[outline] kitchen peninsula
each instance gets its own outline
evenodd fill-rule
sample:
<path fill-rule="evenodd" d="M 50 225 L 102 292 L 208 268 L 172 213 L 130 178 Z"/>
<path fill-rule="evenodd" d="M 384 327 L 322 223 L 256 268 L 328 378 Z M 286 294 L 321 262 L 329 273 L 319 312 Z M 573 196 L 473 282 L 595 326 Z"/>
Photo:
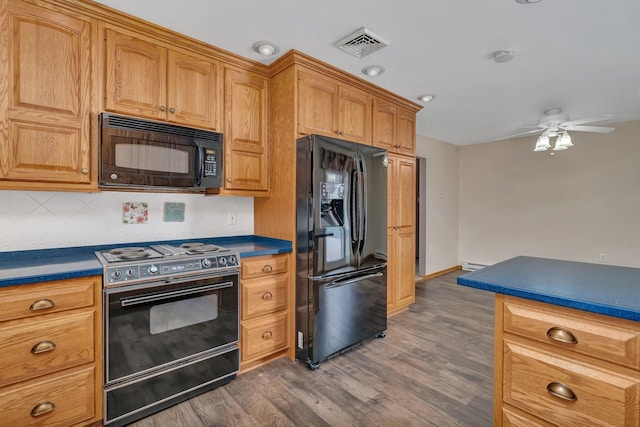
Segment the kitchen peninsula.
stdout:
<path fill-rule="evenodd" d="M 640 424 L 640 269 L 520 256 L 459 277 L 458 284 L 496 293 L 495 317 L 494 416 L 495 425 L 591 425 L 636 426 Z"/>

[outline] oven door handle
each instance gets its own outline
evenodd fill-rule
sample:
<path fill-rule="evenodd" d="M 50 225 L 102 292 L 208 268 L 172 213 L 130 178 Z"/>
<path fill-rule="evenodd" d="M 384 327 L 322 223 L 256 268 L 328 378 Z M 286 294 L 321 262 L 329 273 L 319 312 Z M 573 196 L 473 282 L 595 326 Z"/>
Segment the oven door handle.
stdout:
<path fill-rule="evenodd" d="M 131 298 L 122 298 L 120 301 L 122 307 L 133 306 L 168 299 L 204 292 L 226 288 L 233 287 L 233 282 L 226 282 L 222 283 L 181 290 L 178 290 L 156 294 L 151 294 L 139 296 Z"/>

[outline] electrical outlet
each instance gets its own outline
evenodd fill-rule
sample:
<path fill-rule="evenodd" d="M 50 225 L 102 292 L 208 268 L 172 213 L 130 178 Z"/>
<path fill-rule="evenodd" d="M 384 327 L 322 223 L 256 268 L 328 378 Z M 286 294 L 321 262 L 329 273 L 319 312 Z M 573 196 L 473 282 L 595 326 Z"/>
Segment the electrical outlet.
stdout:
<path fill-rule="evenodd" d="M 237 222 L 237 216 L 236 212 L 229 212 L 228 215 L 227 220 L 227 224 L 230 225 L 235 225 Z"/>
<path fill-rule="evenodd" d="M 605 253 L 600 253 L 599 256 L 599 262 L 602 263 L 606 263 L 607 261 L 607 254 Z"/>

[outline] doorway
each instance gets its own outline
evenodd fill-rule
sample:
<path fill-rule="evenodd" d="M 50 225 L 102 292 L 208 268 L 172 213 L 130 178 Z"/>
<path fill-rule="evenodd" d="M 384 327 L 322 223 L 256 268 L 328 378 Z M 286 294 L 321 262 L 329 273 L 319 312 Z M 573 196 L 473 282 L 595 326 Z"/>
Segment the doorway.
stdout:
<path fill-rule="evenodd" d="M 426 230 L 427 182 L 427 159 L 422 157 L 416 157 L 416 216 L 415 220 L 416 236 L 416 240 L 415 244 L 416 250 L 416 276 L 426 276 L 426 259 L 427 255 L 426 246 Z"/>

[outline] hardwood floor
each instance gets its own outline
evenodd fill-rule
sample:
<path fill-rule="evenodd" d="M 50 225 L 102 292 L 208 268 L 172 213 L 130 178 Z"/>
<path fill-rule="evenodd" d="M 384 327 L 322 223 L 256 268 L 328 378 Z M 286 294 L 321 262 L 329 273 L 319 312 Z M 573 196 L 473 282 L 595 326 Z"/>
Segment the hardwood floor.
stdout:
<path fill-rule="evenodd" d="M 457 285 L 454 279 L 463 272 L 457 271 L 416 285 L 416 303 L 408 310 L 389 319 L 387 337 L 370 341 L 324 363 L 313 373 L 302 364 L 283 359 L 241 375 L 233 382 L 132 424 L 137 427 L 163 426 L 412 426 L 466 426 L 475 427 L 492 426 L 493 385 L 493 332 L 494 294 Z"/>

